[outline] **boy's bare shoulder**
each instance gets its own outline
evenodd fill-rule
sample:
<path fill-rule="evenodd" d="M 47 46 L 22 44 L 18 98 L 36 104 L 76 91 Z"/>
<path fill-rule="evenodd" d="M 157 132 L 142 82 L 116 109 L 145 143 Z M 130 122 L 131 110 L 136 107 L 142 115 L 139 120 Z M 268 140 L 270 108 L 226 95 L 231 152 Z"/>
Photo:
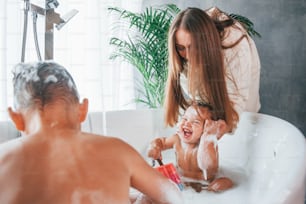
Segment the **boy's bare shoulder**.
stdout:
<path fill-rule="evenodd" d="M 11 170 L 9 169 L 16 169 L 16 171 L 21 168 L 21 167 L 23 160 L 23 147 L 22 143 L 23 143 L 22 138 L 16 138 L 0 144 L 0 166 L 2 167 L 1 176 L 1 182 L 6 176 L 3 177 L 3 175 L 9 175 L 13 174 Z"/>
<path fill-rule="evenodd" d="M 22 138 L 16 138 L 11 140 L 10 140 L 0 144 L 0 159 L 1 159 L 5 156 L 12 153 L 17 151 L 21 148 L 22 144 Z"/>
<path fill-rule="evenodd" d="M 86 135 L 90 137 L 91 137 L 90 141 L 85 143 L 86 148 L 90 154 L 91 155 L 95 155 L 95 158 L 100 161 L 111 160 L 112 164 L 115 165 L 121 166 L 121 167 L 126 169 L 126 172 L 131 172 L 134 167 L 130 164 L 136 163 L 140 163 L 143 164 L 143 159 L 138 151 L 129 144 L 122 140 L 122 139 L 110 136 L 104 136 L 92 134 Z"/>

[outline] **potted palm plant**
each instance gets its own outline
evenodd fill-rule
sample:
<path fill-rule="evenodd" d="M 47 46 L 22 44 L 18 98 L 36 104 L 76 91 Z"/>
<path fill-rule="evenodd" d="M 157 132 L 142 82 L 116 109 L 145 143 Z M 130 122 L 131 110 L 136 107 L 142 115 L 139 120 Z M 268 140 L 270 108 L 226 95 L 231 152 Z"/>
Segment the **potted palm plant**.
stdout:
<path fill-rule="evenodd" d="M 142 82 L 138 89 L 139 96 L 136 98 L 136 102 L 143 103 L 150 108 L 158 108 L 162 105 L 164 97 L 164 89 L 167 76 L 167 60 L 168 56 L 167 43 L 167 33 L 173 19 L 180 10 L 178 7 L 173 4 L 167 4 L 167 5 L 152 7 L 148 7 L 141 13 L 136 13 L 119 8 L 112 7 L 108 8 L 110 11 L 119 15 L 119 20 L 123 23 L 122 27 L 128 25 L 128 35 L 126 39 L 120 39 L 117 37 L 112 37 L 109 43 L 117 49 L 110 56 L 111 59 L 122 58 L 135 67 L 142 74 Z"/>
<path fill-rule="evenodd" d="M 110 59 L 122 58 L 137 69 L 142 74 L 142 81 L 138 89 L 139 96 L 136 98 L 136 102 L 143 103 L 150 108 L 160 108 L 164 99 L 164 92 L 167 75 L 168 55 L 167 40 L 167 36 L 170 25 L 175 16 L 181 11 L 175 4 L 165 4 L 165 5 L 153 7 L 154 6 L 147 7 L 143 12 L 139 13 L 132 12 L 121 8 L 113 7 L 107 9 L 119 16 L 119 28 L 116 23 L 117 29 L 122 29 L 122 25 L 128 30 L 128 34 L 124 40 L 117 37 L 112 37 L 109 44 L 115 47 L 115 51 L 111 54 Z M 229 16 L 241 22 L 250 35 L 260 37 L 260 34 L 254 30 L 252 22 L 246 17 L 236 14 L 229 14 Z"/>

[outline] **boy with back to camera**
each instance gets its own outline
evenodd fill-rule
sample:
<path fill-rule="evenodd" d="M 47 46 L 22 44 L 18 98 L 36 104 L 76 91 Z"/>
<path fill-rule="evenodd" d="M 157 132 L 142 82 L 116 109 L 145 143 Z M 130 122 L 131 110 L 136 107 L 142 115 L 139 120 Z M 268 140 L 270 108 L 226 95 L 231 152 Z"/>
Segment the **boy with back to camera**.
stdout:
<path fill-rule="evenodd" d="M 161 159 L 161 151 L 172 148 L 175 150 L 177 167 L 180 175 L 187 186 L 191 186 L 198 192 L 205 188 L 211 191 L 222 191 L 232 187 L 233 185 L 232 181 L 227 177 L 216 178 L 219 166 L 218 155 L 218 140 L 222 135 L 224 131 L 222 130 L 227 127 L 223 120 L 213 121 L 211 112 L 212 108 L 206 104 L 199 103 L 191 105 L 187 108 L 178 125 L 178 132 L 170 137 L 162 137 L 154 139 L 151 143 L 148 150 L 148 156 L 154 159 Z"/>
<path fill-rule="evenodd" d="M 88 100 L 84 99 L 80 104 L 77 90 L 73 79 L 65 68 L 51 61 L 28 64 L 19 64 L 14 71 L 14 108 L 8 108 L 9 114 L 17 129 L 22 132 L 22 137 L 7 142 L 0 145 L 0 203 L 42 203 L 46 204 L 63 203 L 104 203 L 123 204 L 130 203 L 130 186 L 146 195 L 144 200 L 148 203 L 170 203 L 175 204 L 182 203 L 181 193 L 176 186 L 149 166 L 136 150 L 129 145 L 119 139 L 82 132 L 80 124 L 86 119 Z"/>

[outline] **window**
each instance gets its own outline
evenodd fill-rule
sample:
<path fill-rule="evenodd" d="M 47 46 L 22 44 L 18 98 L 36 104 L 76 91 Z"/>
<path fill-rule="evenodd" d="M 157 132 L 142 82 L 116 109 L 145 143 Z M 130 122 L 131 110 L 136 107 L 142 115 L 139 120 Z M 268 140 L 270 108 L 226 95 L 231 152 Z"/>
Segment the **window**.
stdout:
<path fill-rule="evenodd" d="M 108 43 L 110 38 L 114 33 L 113 27 L 115 19 L 110 16 L 107 7 L 112 6 L 116 6 L 135 11 L 141 10 L 141 0 L 124 1 L 112 0 L 67 0 L 63 1 L 58 1 L 59 6 L 54 10 L 62 16 L 73 9 L 80 11 L 72 19 L 59 30 L 54 27 L 54 60 L 67 68 L 75 80 L 82 98 L 89 98 L 89 111 L 115 110 L 122 109 L 133 109 L 137 107 L 133 101 L 134 97 L 134 70 L 130 65 L 117 61 L 110 61 L 109 57 L 111 49 Z M 21 56 L 24 16 L 24 1 L 20 0 L 2 0 L 0 3 L 0 66 L 0 120 L 7 120 L 7 107 L 12 106 L 13 97 L 11 80 L 12 78 L 11 70 L 15 65 L 21 61 Z M 38 60 L 34 42 L 32 14 L 29 11 L 28 18 L 28 23 L 25 58 L 25 62 Z M 38 15 L 37 26 L 38 39 L 41 56 L 44 60 L 44 39 L 45 17 Z M 44 8 L 45 1 L 31 1 L 31 3 Z"/>

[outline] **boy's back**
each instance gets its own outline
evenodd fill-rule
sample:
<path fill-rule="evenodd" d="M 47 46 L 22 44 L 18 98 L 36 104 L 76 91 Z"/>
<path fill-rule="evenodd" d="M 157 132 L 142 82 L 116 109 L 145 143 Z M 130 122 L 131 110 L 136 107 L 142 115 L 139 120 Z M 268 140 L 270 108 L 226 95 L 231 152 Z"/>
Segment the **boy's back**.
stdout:
<path fill-rule="evenodd" d="M 62 132 L 57 136 L 51 137 L 39 134 L 20 138 L 1 145 L 0 150 L 0 203 L 90 203 L 129 203 L 129 188 L 130 184 L 137 187 L 137 177 L 133 176 L 138 173 L 138 177 L 145 176 L 146 172 L 152 169 L 147 165 L 143 165 L 144 162 L 136 151 L 119 139 L 94 135 L 85 133 L 74 134 L 74 131 L 69 132 Z"/>
<path fill-rule="evenodd" d="M 117 203 L 126 203 L 128 195 L 127 188 L 130 183 L 130 171 L 127 163 L 130 155 L 136 153 L 116 139 L 95 136 L 87 134 L 80 134 L 76 136 L 65 135 L 66 137 L 49 138 L 38 135 L 18 139 L 2 146 L 10 146 L 13 150 L 1 155 L 1 165 L 0 178 L 1 194 L 0 199 L 7 198 L 0 203 L 35 203 L 35 199 L 41 203 L 71 203 L 75 200 L 84 200 L 105 202 L 103 194 L 113 195 Z M 121 157 L 116 157 L 116 153 L 121 155 L 119 151 L 126 151 Z M 20 200 L 9 200 L 16 197 Z M 124 174 L 122 174 L 122 169 L 125 169 Z M 119 183 L 122 185 L 115 185 Z"/>

